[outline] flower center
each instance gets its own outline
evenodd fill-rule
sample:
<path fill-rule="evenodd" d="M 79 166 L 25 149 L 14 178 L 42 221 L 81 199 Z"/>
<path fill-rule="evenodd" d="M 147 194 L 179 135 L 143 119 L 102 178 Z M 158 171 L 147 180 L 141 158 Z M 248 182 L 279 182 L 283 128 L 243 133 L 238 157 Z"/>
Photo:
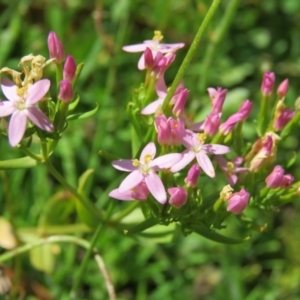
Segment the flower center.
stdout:
<path fill-rule="evenodd" d="M 229 198 L 232 194 L 233 189 L 230 185 L 226 185 L 222 190 L 220 193 L 220 199 L 225 201 L 229 199 Z"/>
<path fill-rule="evenodd" d="M 234 163 L 230 162 L 227 162 L 227 171 L 230 175 L 234 173 L 235 171 L 235 167 Z"/>
<path fill-rule="evenodd" d="M 153 40 L 152 50 L 159 50 L 159 43 L 163 38 L 162 34 L 161 36 L 161 31 L 154 31 L 154 36 L 152 40 Z"/>

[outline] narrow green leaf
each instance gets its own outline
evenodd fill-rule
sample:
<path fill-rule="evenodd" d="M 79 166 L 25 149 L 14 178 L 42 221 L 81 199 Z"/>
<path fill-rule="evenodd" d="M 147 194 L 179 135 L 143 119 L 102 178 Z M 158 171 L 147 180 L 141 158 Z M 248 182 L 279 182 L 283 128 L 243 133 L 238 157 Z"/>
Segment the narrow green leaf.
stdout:
<path fill-rule="evenodd" d="M 124 232 L 126 235 L 130 235 L 134 234 L 139 233 L 158 224 L 159 223 L 158 219 L 156 219 L 152 217 L 149 218 L 142 222 L 137 225 L 134 226 L 127 230 L 124 230 Z"/>
<path fill-rule="evenodd" d="M 70 115 L 66 118 L 68 121 L 73 120 L 80 119 L 84 119 L 88 118 L 92 116 L 98 111 L 99 107 L 99 106 L 97 103 L 96 106 L 93 110 L 83 113 L 79 113 L 71 115 Z"/>
<path fill-rule="evenodd" d="M 14 169 L 27 168 L 31 168 L 39 164 L 38 163 L 35 159 L 34 159 L 28 156 L 26 157 L 19 158 L 8 160 L 0 161 L 0 170 Z"/>

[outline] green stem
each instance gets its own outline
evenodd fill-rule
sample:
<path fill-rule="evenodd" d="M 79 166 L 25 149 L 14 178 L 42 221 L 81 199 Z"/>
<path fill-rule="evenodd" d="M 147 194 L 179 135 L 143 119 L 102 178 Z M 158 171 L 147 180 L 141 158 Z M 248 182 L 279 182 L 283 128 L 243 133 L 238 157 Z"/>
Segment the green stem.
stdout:
<path fill-rule="evenodd" d="M 94 257 L 97 263 L 104 278 L 105 282 L 108 292 L 110 300 L 115 300 L 116 298 L 115 292 L 109 275 L 102 258 L 99 254 L 95 248 L 94 250 L 92 244 L 85 240 L 77 237 L 65 235 L 59 235 L 57 236 L 53 236 L 41 239 L 32 243 L 29 243 L 14 249 L 5 253 L 0 256 L 0 263 L 13 258 L 23 253 L 25 253 L 36 247 L 38 247 L 46 244 L 62 242 L 68 242 L 76 244 L 86 249 L 87 251 L 94 252 Z"/>
<path fill-rule="evenodd" d="M 41 162 L 43 160 L 41 156 L 34 153 L 28 148 L 24 146 L 21 143 L 19 146 L 19 149 L 23 151 L 27 156 L 33 159 L 37 162 Z"/>
<path fill-rule="evenodd" d="M 107 211 L 107 213 L 104 222 L 99 224 L 92 238 L 90 245 L 90 247 L 84 256 L 82 264 L 80 266 L 79 271 L 74 284 L 71 291 L 70 296 L 71 300 L 76 298 L 76 292 L 78 289 L 84 273 L 86 269 L 88 261 L 91 255 L 96 243 L 99 238 L 104 226 L 109 218 L 112 212 L 115 202 L 113 201 L 109 207 Z"/>
<path fill-rule="evenodd" d="M 101 219 L 102 221 L 102 217 L 100 213 L 90 201 L 84 196 L 78 193 L 78 191 L 66 181 L 62 175 L 58 172 L 52 164 L 49 159 L 45 161 L 45 164 L 50 172 L 62 185 L 63 186 L 71 192 L 81 203 L 94 217 L 99 219 L 99 223 Z"/>
<path fill-rule="evenodd" d="M 171 99 L 174 94 L 176 89 L 189 65 L 195 52 L 196 52 L 198 45 L 200 42 L 206 28 L 210 22 L 218 7 L 221 1 L 222 0 L 213 0 L 213 1 L 203 21 L 200 26 L 196 35 L 178 71 L 174 79 L 166 97 L 161 108 L 165 111 Z"/>
<path fill-rule="evenodd" d="M 240 0 L 231 0 L 226 6 L 226 10 L 222 18 L 218 27 L 215 32 L 214 36 L 211 41 L 206 50 L 203 61 L 201 75 L 201 81 L 199 82 L 201 91 L 204 91 L 206 87 L 208 71 L 213 60 L 214 56 L 219 44 L 223 39 L 229 28 L 231 24 L 236 11 L 239 4 Z"/>

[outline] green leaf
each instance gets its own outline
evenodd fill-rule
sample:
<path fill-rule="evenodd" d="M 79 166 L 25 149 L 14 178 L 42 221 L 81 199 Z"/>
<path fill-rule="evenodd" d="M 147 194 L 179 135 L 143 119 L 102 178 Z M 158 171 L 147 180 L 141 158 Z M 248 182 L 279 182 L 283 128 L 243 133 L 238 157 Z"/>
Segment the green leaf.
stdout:
<path fill-rule="evenodd" d="M 204 237 L 216 242 L 220 243 L 229 244 L 236 244 L 241 243 L 249 239 L 251 237 L 247 237 L 243 239 L 235 239 L 221 235 L 218 233 L 211 230 L 205 226 L 200 224 L 198 225 L 190 225 L 188 228 Z"/>
<path fill-rule="evenodd" d="M 84 119 L 88 118 L 92 116 L 98 111 L 99 107 L 99 106 L 97 103 L 96 106 L 93 110 L 83 113 L 79 113 L 71 115 L 70 115 L 66 118 L 68 121 L 73 120 L 80 119 Z"/>
<path fill-rule="evenodd" d="M 28 156 L 26 157 L 19 158 L 8 160 L 0 161 L 0 170 L 14 169 L 27 168 L 31 168 L 39 164 L 38 163 L 35 159 L 34 159 Z"/>
<path fill-rule="evenodd" d="M 69 104 L 68 110 L 71 111 L 75 109 L 79 103 L 80 101 L 80 96 L 78 95 L 76 99 Z"/>
<path fill-rule="evenodd" d="M 45 244 L 38 247 L 31 249 L 29 253 L 30 257 L 30 261 L 33 266 L 38 270 L 42 271 L 46 273 L 52 273 L 54 268 L 55 258 L 54 260 L 54 255 L 52 250 L 54 245 L 50 244 Z"/>
<path fill-rule="evenodd" d="M 88 195 L 89 193 L 89 192 L 93 177 L 92 176 L 94 173 L 94 169 L 88 169 L 80 176 L 79 180 L 78 191 L 81 195 L 82 194 Z"/>
<path fill-rule="evenodd" d="M 128 235 L 139 233 L 158 224 L 159 223 L 158 219 L 156 219 L 152 217 L 149 218 L 142 222 L 137 225 L 134 226 L 127 230 L 124 230 L 124 232 L 127 236 Z"/>

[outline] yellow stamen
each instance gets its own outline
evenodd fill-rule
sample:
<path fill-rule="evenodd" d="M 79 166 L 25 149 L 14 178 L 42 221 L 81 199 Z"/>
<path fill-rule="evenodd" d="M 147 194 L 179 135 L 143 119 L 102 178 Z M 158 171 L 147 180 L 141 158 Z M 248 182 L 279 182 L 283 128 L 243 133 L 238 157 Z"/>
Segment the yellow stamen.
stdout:
<path fill-rule="evenodd" d="M 162 33 L 161 35 L 161 31 L 156 30 L 155 32 L 154 30 L 154 34 L 153 41 L 155 41 L 160 42 L 163 38 Z"/>
<path fill-rule="evenodd" d="M 200 143 L 201 142 L 202 144 L 202 142 L 206 142 L 205 141 L 207 137 L 208 136 L 204 133 L 199 133 L 198 132 L 197 137 Z"/>
<path fill-rule="evenodd" d="M 230 162 L 227 162 L 227 172 L 230 174 L 234 173 L 235 169 L 235 167 L 234 163 Z"/>
<path fill-rule="evenodd" d="M 150 154 L 146 154 L 143 159 L 145 163 L 149 163 L 152 159 L 152 155 Z"/>
<path fill-rule="evenodd" d="M 135 159 L 134 161 L 133 159 L 132 165 L 136 167 L 140 165 L 140 164 L 139 160 Z"/>

